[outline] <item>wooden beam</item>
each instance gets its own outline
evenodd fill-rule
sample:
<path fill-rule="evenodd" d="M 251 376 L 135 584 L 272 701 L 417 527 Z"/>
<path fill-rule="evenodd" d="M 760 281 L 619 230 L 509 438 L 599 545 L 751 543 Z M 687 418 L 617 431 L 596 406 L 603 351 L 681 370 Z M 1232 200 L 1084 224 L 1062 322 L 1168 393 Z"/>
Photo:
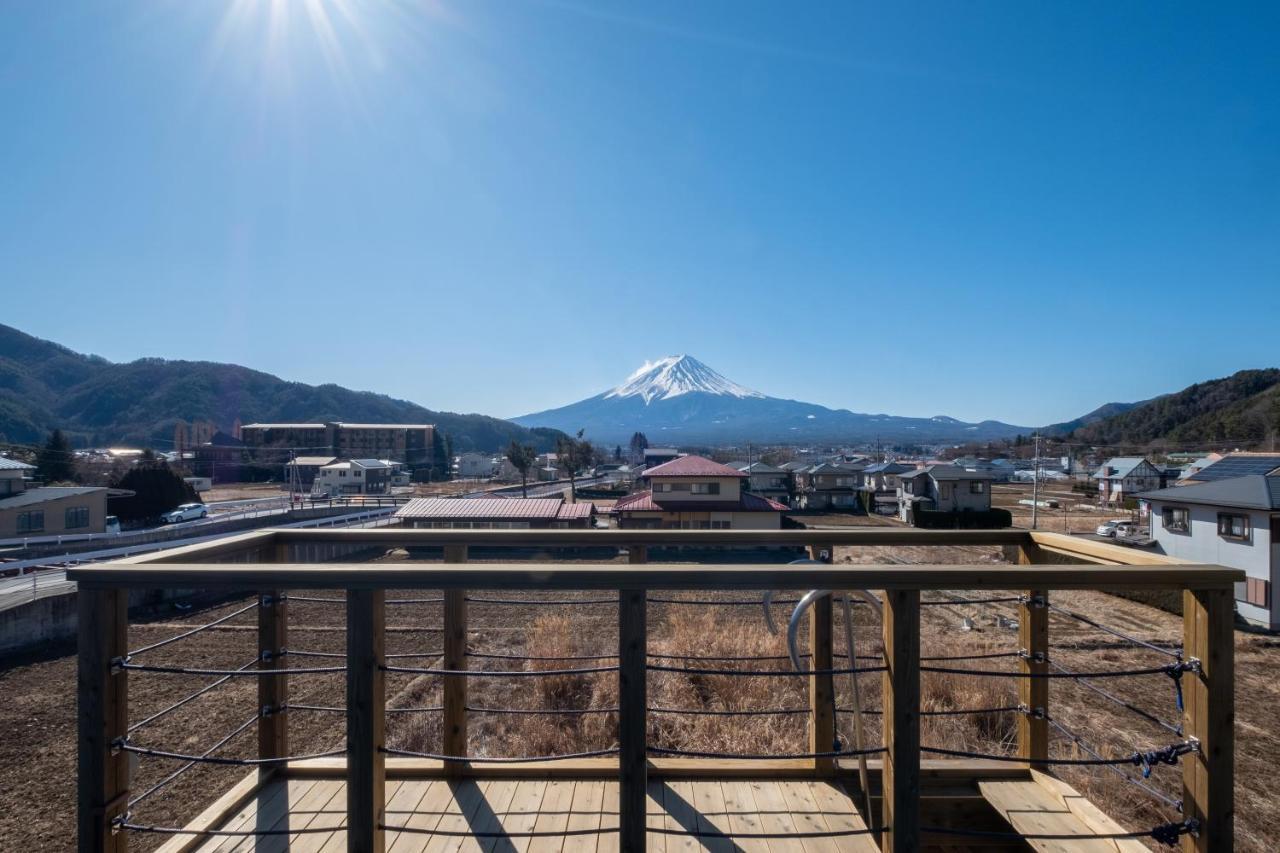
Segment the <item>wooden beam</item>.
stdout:
<path fill-rule="evenodd" d="M 381 590 L 347 590 L 347 837 L 349 853 L 385 853 L 385 834 L 383 829 L 385 805 L 385 646 L 385 592 Z"/>
<path fill-rule="evenodd" d="M 1219 588 L 1245 579 L 1244 571 L 1209 565 L 1100 566 L 1089 564 L 1061 564 L 1025 567 L 954 565 L 850 565 L 702 564 L 695 567 L 670 564 L 644 565 L 515 562 L 456 565 L 444 564 L 363 564 L 175 564 L 138 566 L 109 563 L 69 569 L 68 578 L 95 587 L 123 587 L 344 589 L 536 589 L 613 590 L 637 586 L 655 589 L 691 590 L 700 589 L 743 590 L 814 588 L 837 589 L 1024 589 L 1028 588 L 1109 590 Z"/>
<path fill-rule="evenodd" d="M 442 678 L 442 743 L 444 754 L 454 756 L 465 756 L 469 754 L 468 717 L 466 708 L 468 697 L 468 680 L 466 675 L 453 675 Z M 468 612 L 465 589 L 449 589 L 444 591 L 443 614 L 443 669 L 462 671 L 468 668 L 467 648 Z M 445 562 L 454 564 L 467 562 L 467 549 L 465 545 L 446 545 L 444 553 Z M 460 775 L 466 765 L 466 761 L 447 761 L 445 765 L 452 775 Z"/>
<path fill-rule="evenodd" d="M 258 678 L 258 758 L 278 758 L 288 755 L 288 676 L 282 673 L 274 676 Z M 284 670 L 286 666 L 283 654 L 287 647 L 287 601 L 282 590 L 263 590 L 258 593 L 259 607 L 258 612 L 259 670 Z M 268 774 L 273 768 L 269 764 L 261 769 Z"/>
<path fill-rule="evenodd" d="M 438 529 L 387 527 L 367 529 L 280 528 L 270 532 L 292 542 L 354 542 L 387 547 L 437 547 L 450 543 L 504 547 L 598 545 L 626 547 L 632 544 L 666 547 L 674 544 L 708 546 L 763 545 L 784 545 L 807 547 L 817 542 L 864 546 L 929 545 L 958 545 L 971 546 L 1020 544 L 1031 536 L 1030 531 L 1015 529 L 983 530 L 925 530 L 905 527 L 855 528 L 844 530 L 705 530 L 613 529 L 606 530 L 566 529 L 507 530 L 497 529 Z"/>
<path fill-rule="evenodd" d="M 129 793 L 129 754 L 113 745 L 127 735 L 128 721 L 127 671 L 117 665 L 127 657 L 128 593 L 123 590 L 81 589 L 78 594 L 78 632 L 79 640 L 77 685 L 78 707 L 78 850 L 82 853 L 126 853 L 128 833 L 113 830 L 112 821 L 126 812 Z"/>
<path fill-rule="evenodd" d="M 1023 545 L 1030 548 L 1033 554 L 1039 551 L 1067 556 L 1083 561 L 1096 561 L 1119 565 L 1182 565 L 1181 561 L 1174 557 L 1140 549 L 1059 533 L 1034 531 L 1030 535 L 1030 542 Z"/>
<path fill-rule="evenodd" d="M 1200 821 L 1199 837 L 1183 836 L 1183 850 L 1204 853 L 1233 850 L 1234 840 L 1234 613 L 1232 588 L 1213 590 L 1187 590 L 1183 599 L 1184 629 L 1184 654 L 1201 662 L 1199 672 L 1186 672 L 1182 678 L 1184 697 L 1184 729 L 1186 736 L 1199 740 L 1199 751 L 1182 756 L 1184 817 Z"/>
<path fill-rule="evenodd" d="M 620 849 L 626 853 L 643 853 L 646 849 L 647 746 L 646 738 L 647 678 L 646 589 L 632 588 L 620 591 L 619 602 L 619 779 Z"/>
<path fill-rule="evenodd" d="M 809 678 L 809 694 L 811 717 L 809 736 L 809 751 L 813 753 L 834 751 L 836 744 L 836 722 L 834 710 L 834 677 L 828 672 L 834 668 L 833 643 L 833 598 L 828 595 L 817 599 L 810 609 L 810 640 L 811 664 L 813 671 L 828 670 L 823 674 L 812 674 Z M 820 775 L 830 775 L 834 770 L 836 761 L 832 758 L 814 758 L 813 770 Z"/>
<path fill-rule="evenodd" d="M 887 749 L 882 770 L 883 785 L 881 849 L 887 853 L 901 853 L 920 849 L 920 599 L 918 590 L 887 590 L 884 594 L 883 625 L 884 671 L 882 691 L 884 743 Z"/>
<path fill-rule="evenodd" d="M 1018 743 L 1018 755 L 1029 760 L 1044 761 L 1048 756 L 1048 727 L 1049 679 L 1045 677 L 1049 669 L 1048 590 L 1034 589 L 1025 593 L 1027 599 L 1019 607 L 1019 647 L 1025 654 L 1019 659 L 1020 671 L 1030 676 L 1017 679 L 1020 704 L 1028 709 L 1017 717 Z"/>

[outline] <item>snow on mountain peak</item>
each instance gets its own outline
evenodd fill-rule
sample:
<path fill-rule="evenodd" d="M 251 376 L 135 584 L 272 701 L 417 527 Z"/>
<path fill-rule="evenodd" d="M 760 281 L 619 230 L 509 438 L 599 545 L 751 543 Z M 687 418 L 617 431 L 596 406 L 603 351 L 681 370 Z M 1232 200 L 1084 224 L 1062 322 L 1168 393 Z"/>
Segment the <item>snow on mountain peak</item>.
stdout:
<path fill-rule="evenodd" d="M 685 355 L 673 355 L 651 362 L 647 361 L 623 383 L 605 394 L 606 398 L 639 396 L 648 404 L 654 400 L 668 399 L 692 392 L 699 392 L 741 398 L 763 398 L 763 394 L 732 382 L 714 370 L 691 356 Z"/>

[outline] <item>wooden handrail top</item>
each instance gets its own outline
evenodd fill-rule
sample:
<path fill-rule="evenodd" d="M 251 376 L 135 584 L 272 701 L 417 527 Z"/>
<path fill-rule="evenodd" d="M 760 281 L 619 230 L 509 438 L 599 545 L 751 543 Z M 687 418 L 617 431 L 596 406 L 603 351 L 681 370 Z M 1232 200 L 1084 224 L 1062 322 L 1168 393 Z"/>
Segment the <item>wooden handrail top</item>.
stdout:
<path fill-rule="evenodd" d="M 327 563 L 323 564 L 165 563 L 138 564 L 110 563 L 68 569 L 68 578 L 84 585 L 99 588 L 473 589 L 616 590 L 631 587 L 673 590 L 751 590 L 821 588 L 842 589 L 1080 589 L 1103 590 L 1224 588 L 1245 579 L 1244 571 L 1212 565 L 1106 566 L 1087 564 L 1060 564 L 1029 566 L 911 565 L 771 565 L 751 564 L 649 565 L 517 562 L 448 564 Z"/>
<path fill-rule="evenodd" d="M 876 528 L 833 530 L 767 530 L 489 529 L 425 529 L 401 527 L 386 527 L 370 529 L 268 529 L 278 543 L 331 543 L 429 547 L 448 544 L 463 544 L 475 546 L 506 546 L 537 545 L 625 547 L 631 545 L 654 547 L 699 546 L 808 546 L 812 545 L 873 546 L 902 545 L 943 546 L 1023 545 L 1032 543 L 1030 531 L 1017 529 L 973 530 L 926 530 L 911 528 Z"/>

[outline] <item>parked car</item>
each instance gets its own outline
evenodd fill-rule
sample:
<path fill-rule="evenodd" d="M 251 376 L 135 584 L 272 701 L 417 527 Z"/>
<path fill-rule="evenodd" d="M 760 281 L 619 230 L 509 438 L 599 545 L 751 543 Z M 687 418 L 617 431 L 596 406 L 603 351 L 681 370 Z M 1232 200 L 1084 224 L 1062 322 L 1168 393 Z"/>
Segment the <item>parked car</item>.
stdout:
<path fill-rule="evenodd" d="M 208 507 L 201 503 L 183 504 L 172 510 L 161 515 L 162 523 L 174 523 L 204 518 L 208 516 Z"/>
<path fill-rule="evenodd" d="M 1113 519 L 1104 522 L 1099 525 L 1095 531 L 1097 535 L 1106 537 L 1113 538 L 1117 535 L 1117 528 L 1121 526 L 1130 524 L 1129 519 Z"/>
<path fill-rule="evenodd" d="M 118 517 L 114 515 L 107 515 L 105 521 L 105 532 L 109 534 L 119 534 L 121 531 L 121 526 Z"/>
<path fill-rule="evenodd" d="M 1149 535 L 1147 528 L 1137 523 L 1130 522 L 1126 521 L 1116 526 L 1114 537 L 1118 539 L 1133 537 L 1145 537 Z"/>

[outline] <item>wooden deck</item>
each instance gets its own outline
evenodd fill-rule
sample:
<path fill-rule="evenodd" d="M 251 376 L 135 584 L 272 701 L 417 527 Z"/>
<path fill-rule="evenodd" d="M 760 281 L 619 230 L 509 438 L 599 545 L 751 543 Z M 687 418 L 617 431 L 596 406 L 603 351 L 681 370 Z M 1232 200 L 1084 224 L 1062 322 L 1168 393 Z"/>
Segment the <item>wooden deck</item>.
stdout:
<path fill-rule="evenodd" d="M 420 832 L 387 831 L 387 853 L 421 853 L 425 851 L 529 851 L 533 853 L 604 853 L 618 850 L 618 782 L 598 779 L 389 779 L 386 786 L 387 826 L 412 827 Z M 879 850 L 871 834 L 819 838 L 755 839 L 752 834 L 809 833 L 867 829 L 848 792 L 838 782 L 797 779 L 653 780 L 648 787 L 648 826 L 703 835 L 698 837 L 649 833 L 648 851 L 743 851 L 747 853 L 829 853 Z M 172 838 L 164 851 L 280 851 L 326 853 L 346 850 L 346 785 L 341 779 L 297 778 L 268 782 L 216 829 L 233 831 L 300 830 L 294 834 L 249 838 L 213 837 L 193 843 L 192 836 Z M 508 837 L 501 833 L 567 833 L 548 837 Z"/>

